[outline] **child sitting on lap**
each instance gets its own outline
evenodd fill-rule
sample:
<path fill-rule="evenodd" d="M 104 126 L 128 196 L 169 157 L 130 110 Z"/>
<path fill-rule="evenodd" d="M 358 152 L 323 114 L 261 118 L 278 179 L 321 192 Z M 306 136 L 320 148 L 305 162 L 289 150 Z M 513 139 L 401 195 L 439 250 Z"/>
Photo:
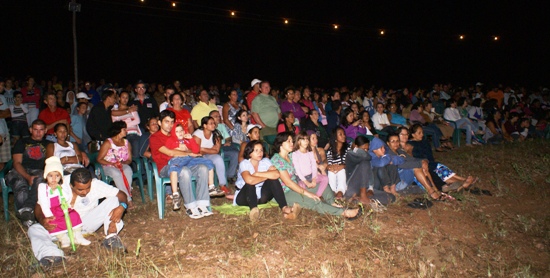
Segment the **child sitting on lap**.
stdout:
<path fill-rule="evenodd" d="M 176 124 L 171 133 L 171 138 L 168 139 L 165 146 L 170 149 L 174 149 L 189 152 L 190 156 L 176 157 L 170 159 L 168 163 L 169 167 L 170 179 L 172 191 L 173 205 L 173 210 L 175 211 L 181 209 L 181 200 L 177 185 L 178 183 L 178 175 L 181 171 L 183 167 L 189 167 L 201 164 L 207 166 L 209 173 L 208 177 L 209 189 L 214 187 L 214 164 L 209 160 L 201 157 L 200 151 L 200 147 L 192 137 L 192 135 L 185 132 L 182 124 Z"/>
<path fill-rule="evenodd" d="M 49 223 L 57 225 L 57 226 L 54 230 L 49 232 L 52 235 L 56 236 L 61 243 L 61 248 L 70 247 L 70 241 L 63 210 L 62 209 L 62 203 L 71 201 L 65 199 L 65 192 L 69 192 L 71 188 L 62 188 L 62 180 L 63 167 L 59 158 L 54 156 L 46 159 L 45 164 L 44 177 L 48 183 L 41 183 L 38 187 L 38 203 L 41 207 L 43 213 L 46 218 L 51 217 L 56 217 Z M 71 220 L 74 236 L 75 243 L 81 245 L 89 245 L 91 242 L 85 239 L 82 234 L 82 221 L 78 213 L 70 207 L 69 210 L 69 215 Z"/>

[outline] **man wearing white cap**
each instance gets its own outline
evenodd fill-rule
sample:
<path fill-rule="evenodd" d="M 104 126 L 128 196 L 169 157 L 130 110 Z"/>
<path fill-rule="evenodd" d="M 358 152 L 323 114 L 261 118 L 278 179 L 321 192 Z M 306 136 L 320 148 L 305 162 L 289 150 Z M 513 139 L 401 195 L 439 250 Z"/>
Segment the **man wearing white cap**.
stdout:
<path fill-rule="evenodd" d="M 251 82 L 251 91 L 247 94 L 246 99 L 248 107 L 250 110 L 252 107 L 252 102 L 257 95 L 259 94 L 260 90 L 260 84 L 262 81 L 258 79 L 253 79 Z"/>

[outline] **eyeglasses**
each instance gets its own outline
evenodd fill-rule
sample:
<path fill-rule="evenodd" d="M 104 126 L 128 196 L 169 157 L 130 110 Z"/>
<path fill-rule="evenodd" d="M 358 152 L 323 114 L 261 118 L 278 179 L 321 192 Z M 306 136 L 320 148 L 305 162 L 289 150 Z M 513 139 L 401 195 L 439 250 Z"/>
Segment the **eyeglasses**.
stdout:
<path fill-rule="evenodd" d="M 388 142 L 393 143 L 399 142 L 399 140 L 391 140 Z"/>
<path fill-rule="evenodd" d="M 135 89 L 145 89 L 145 87 L 138 87 Z"/>

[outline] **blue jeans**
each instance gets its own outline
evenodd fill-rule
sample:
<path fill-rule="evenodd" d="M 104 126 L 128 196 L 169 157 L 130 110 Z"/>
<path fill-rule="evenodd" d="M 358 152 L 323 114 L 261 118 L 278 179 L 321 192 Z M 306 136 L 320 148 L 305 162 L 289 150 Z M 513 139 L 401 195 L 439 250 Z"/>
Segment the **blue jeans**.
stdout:
<path fill-rule="evenodd" d="M 168 164 L 169 166 L 169 173 L 173 172 L 177 172 L 179 173 L 182 169 L 182 168 L 186 166 L 189 167 L 201 164 L 207 166 L 208 170 L 209 171 L 213 169 L 214 167 L 213 163 L 209 160 L 204 158 L 198 157 L 184 156 L 186 157 L 175 157 L 169 160 Z"/>
<path fill-rule="evenodd" d="M 471 144 L 471 140 L 473 135 L 473 131 L 477 129 L 476 128 L 474 124 L 468 119 L 464 118 L 462 118 L 454 122 L 457 124 L 457 128 L 461 128 L 466 129 L 466 142 L 467 144 Z"/>

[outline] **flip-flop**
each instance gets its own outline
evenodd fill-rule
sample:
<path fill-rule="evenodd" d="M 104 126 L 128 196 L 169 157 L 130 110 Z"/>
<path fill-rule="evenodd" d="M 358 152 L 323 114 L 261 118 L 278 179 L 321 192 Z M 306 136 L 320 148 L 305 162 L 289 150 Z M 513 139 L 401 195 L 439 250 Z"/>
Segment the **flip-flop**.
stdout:
<path fill-rule="evenodd" d="M 474 195 L 481 195 L 482 193 L 482 192 L 479 188 L 475 187 L 473 188 L 466 188 L 465 191 L 470 193 Z"/>
<path fill-rule="evenodd" d="M 432 202 L 425 198 L 415 198 L 414 201 L 408 204 L 409 207 L 417 209 L 427 209 L 434 205 L 433 204 Z"/>
<path fill-rule="evenodd" d="M 357 215 L 353 217 L 346 218 L 346 220 L 352 221 L 357 219 L 361 216 L 363 215 L 364 210 L 363 206 L 359 206 L 358 209 L 359 209 Z"/>
<path fill-rule="evenodd" d="M 446 185 L 442 187 L 442 192 L 448 193 L 446 192 L 456 191 L 460 190 L 462 187 L 463 182 L 459 181 L 458 181 L 448 185 Z"/>

